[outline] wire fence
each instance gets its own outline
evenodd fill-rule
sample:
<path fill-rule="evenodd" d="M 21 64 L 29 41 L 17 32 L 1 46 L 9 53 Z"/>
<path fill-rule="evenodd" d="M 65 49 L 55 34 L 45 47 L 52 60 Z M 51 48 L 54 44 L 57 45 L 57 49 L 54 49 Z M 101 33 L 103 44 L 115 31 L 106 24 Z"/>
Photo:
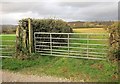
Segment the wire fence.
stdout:
<path fill-rule="evenodd" d="M 107 56 L 108 48 L 108 40 L 109 34 L 105 33 L 54 33 L 38 32 L 34 32 L 34 48 L 36 53 L 39 53 L 44 56 L 44 55 L 47 56 L 57 56 L 68 57 L 79 58 L 92 59 L 105 60 Z"/>

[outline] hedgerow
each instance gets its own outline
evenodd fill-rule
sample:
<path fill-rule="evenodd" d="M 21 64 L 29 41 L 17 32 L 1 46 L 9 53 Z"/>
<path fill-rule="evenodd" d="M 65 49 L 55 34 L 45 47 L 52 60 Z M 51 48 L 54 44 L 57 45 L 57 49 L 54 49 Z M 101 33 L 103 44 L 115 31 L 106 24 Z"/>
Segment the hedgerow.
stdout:
<path fill-rule="evenodd" d="M 56 19 L 34 19 L 29 18 L 25 19 L 19 20 L 18 30 L 17 34 L 18 32 L 18 38 L 17 36 L 18 40 L 17 46 L 18 45 L 17 51 L 21 52 L 22 53 L 29 53 L 29 48 L 31 45 L 33 48 L 32 52 L 34 52 L 34 32 L 42 32 L 57 33 L 71 33 L 73 32 L 72 28 L 68 25 L 68 23 L 62 20 Z M 40 37 L 46 37 L 44 38 L 38 39 L 35 41 L 50 42 L 50 35 L 48 34 L 39 34 L 35 36 Z M 65 42 L 64 43 L 68 41 L 64 39 L 52 39 L 52 42 L 58 42 L 58 43 L 59 44 L 53 44 L 51 45 L 63 46 L 61 43 L 60 45 L 59 42 Z M 52 37 L 57 38 L 67 38 L 68 36 L 69 35 L 56 34 L 58 35 L 53 34 L 55 35 L 52 35 Z M 30 29 L 29 31 L 29 26 L 31 27 L 32 31 L 31 33 L 33 33 L 32 36 L 32 41 L 33 39 L 32 43 L 33 41 L 32 45 L 30 44 L 29 40 L 30 32 L 29 34 Z M 50 43 L 43 43 L 43 45 L 51 46 L 50 45 Z M 43 49 L 46 47 L 39 47 L 39 49 Z M 30 19 L 30 23 L 29 21 Z M 50 48 L 49 46 L 48 48 Z M 46 39 L 47 38 L 49 39 Z"/>
<path fill-rule="evenodd" d="M 109 55 L 109 59 L 112 60 L 116 60 L 114 59 L 120 60 L 120 22 L 115 22 L 110 26 L 108 28 L 110 35 L 109 41 L 110 45 L 110 49 L 109 52 L 110 50 Z"/>

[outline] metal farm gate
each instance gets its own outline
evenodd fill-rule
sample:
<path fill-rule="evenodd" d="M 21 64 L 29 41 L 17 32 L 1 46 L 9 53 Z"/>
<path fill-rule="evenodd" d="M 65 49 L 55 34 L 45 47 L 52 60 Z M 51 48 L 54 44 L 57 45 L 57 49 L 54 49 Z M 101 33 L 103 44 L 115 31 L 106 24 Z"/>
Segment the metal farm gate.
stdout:
<path fill-rule="evenodd" d="M 7 34 L 3 34 L 1 35 L 0 36 L 0 57 L 9 57 L 10 58 L 15 55 L 16 49 L 15 51 L 16 47 L 15 48 L 16 44 L 16 35 Z"/>
<path fill-rule="evenodd" d="M 70 57 L 77 58 L 94 59 L 105 60 L 107 55 L 108 49 L 108 40 L 109 34 L 105 33 L 104 34 L 102 33 L 54 33 L 38 32 L 34 32 L 34 48 L 36 53 L 39 53 L 44 56 L 55 56 Z M 62 37 L 59 36 L 61 35 Z"/>

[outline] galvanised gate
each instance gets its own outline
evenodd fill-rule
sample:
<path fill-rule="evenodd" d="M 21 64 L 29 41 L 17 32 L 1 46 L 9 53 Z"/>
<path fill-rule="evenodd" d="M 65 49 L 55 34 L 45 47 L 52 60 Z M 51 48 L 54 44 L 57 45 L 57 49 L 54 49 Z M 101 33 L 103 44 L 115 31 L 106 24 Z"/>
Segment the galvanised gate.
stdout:
<path fill-rule="evenodd" d="M 40 53 L 40 55 L 45 56 L 43 55 L 48 56 L 55 56 L 68 57 L 79 58 L 92 59 L 105 60 L 107 55 L 108 49 L 108 40 L 109 34 L 105 33 L 54 33 L 38 32 L 34 32 L 34 48 L 36 53 Z M 53 37 L 56 35 L 67 35 L 67 37 Z M 64 42 L 59 41 L 61 40 L 64 40 Z"/>

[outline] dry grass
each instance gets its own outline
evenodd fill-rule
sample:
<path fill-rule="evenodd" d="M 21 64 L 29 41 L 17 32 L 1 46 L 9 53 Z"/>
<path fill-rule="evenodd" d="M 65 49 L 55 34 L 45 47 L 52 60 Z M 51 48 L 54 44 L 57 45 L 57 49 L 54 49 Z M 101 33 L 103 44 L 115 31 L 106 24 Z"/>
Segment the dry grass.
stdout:
<path fill-rule="evenodd" d="M 72 30 L 75 32 L 78 33 L 106 33 L 107 31 L 103 28 L 77 28 Z"/>

